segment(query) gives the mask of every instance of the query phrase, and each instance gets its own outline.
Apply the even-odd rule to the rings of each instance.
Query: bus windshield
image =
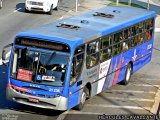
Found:
[[[11,76],[12,78],[17,79],[23,81],[48,85],[61,86],[64,84],[65,73],[66,71],[66,66],[68,62],[68,55],[65,55],[59,54],[55,52],[49,53],[47,52],[33,51],[26,48],[15,48],[13,55],[12,65]]]

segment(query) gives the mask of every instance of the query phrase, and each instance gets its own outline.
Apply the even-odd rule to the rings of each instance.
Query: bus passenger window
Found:
[[[125,31],[124,29],[124,39],[128,39],[128,37],[129,33],[127,32],[129,32],[127,28]]]
[[[129,41],[129,48],[135,47],[137,45],[135,39],[135,37],[131,37],[131,39]]]
[[[150,31],[146,31],[146,40],[151,40],[152,36],[152,31],[154,30],[148,30]]]
[[[136,35],[140,33],[139,28],[139,24],[137,24],[136,26],[135,24],[136,31]]]
[[[100,52],[100,60],[103,61],[110,59],[112,54],[112,47],[105,49]]]
[[[136,35],[136,27],[134,25],[131,30],[131,35],[134,36]]]
[[[140,35],[137,35],[135,41],[138,45],[139,43],[140,45],[141,41]]]
[[[128,41],[124,41],[122,44],[122,47],[123,51],[127,51],[129,49],[128,46]]]
[[[154,23],[154,19],[150,19],[145,22],[145,26],[146,30],[148,30],[153,29]]]
[[[143,43],[145,40],[145,35],[146,34],[142,33],[138,36],[140,36],[140,43]]]
[[[97,54],[89,55],[87,56],[86,61],[86,67],[89,68],[94,66],[98,63],[99,59],[99,53],[95,53]]]
[[[108,47],[109,47],[110,43],[108,35],[107,37],[103,38],[102,39],[102,45],[101,43],[102,46],[101,47],[102,49]]]
[[[90,54],[92,54],[99,51],[99,42],[98,41],[94,41],[94,42],[88,44],[87,47],[87,52],[88,56]]]
[[[119,32],[114,35],[114,39],[113,43],[115,44],[118,43],[123,40],[123,33],[121,32]]]
[[[128,36],[130,39],[131,35],[131,28],[128,28]]]
[[[120,43],[113,46],[113,54],[116,55],[120,54],[122,50],[122,43]]]
[[[142,21],[140,24],[139,22],[139,33],[140,33],[144,32],[144,28],[143,23]]]

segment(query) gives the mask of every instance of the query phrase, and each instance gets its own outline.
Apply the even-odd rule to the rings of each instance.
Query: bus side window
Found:
[[[150,19],[146,21],[145,24],[146,31],[145,35],[146,33],[145,37],[145,41],[151,40],[152,36],[153,29],[154,23],[154,19]]]
[[[132,37],[131,36],[131,28],[128,28],[128,38]]]
[[[103,38],[102,38],[101,42],[101,46],[100,59],[102,61],[104,61],[110,58],[111,58],[112,48],[113,47],[110,47],[112,43],[112,35],[108,35],[110,36],[107,36]]]
[[[122,42],[122,47],[123,51],[127,51],[129,48],[128,44],[128,40]]]
[[[92,42],[87,45],[87,52],[88,56],[90,54],[92,54],[99,51],[99,41],[95,41],[93,42]]]
[[[136,42],[135,37],[131,37],[129,41],[129,48],[135,47],[137,45]]]
[[[99,53],[94,53],[96,54],[89,55],[87,56],[86,61],[86,65],[87,69],[88,69],[98,64],[99,58]]]
[[[114,35],[114,39],[113,44],[114,44],[118,43],[124,39],[123,36],[123,32],[121,32],[123,31],[119,32],[115,34]]]
[[[111,58],[112,54],[112,47],[107,48],[103,49],[100,53],[100,58],[101,62],[102,62]]]
[[[139,33],[145,32],[144,31],[144,23],[142,22],[140,23],[139,24]]]
[[[72,62],[71,74],[70,85],[74,84],[79,76],[80,76],[82,69],[84,58],[84,49],[83,49],[80,47],[75,50],[77,51],[82,51],[77,53],[78,52],[74,52],[78,54],[75,54]]]
[[[136,26],[133,26],[131,29],[131,35],[134,36],[136,35]]]
[[[122,51],[122,42],[113,46],[113,55],[117,55],[121,53]]]
[[[128,39],[129,35],[129,31],[130,30],[126,29],[124,31],[124,39]]]
[[[145,24],[145,29],[148,30],[153,29],[154,23],[154,19],[150,19],[146,21]]]

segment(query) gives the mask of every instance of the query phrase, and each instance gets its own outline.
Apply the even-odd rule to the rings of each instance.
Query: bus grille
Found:
[[[40,101],[37,103],[30,102],[28,99],[24,98],[19,98],[17,97],[13,99],[15,100],[15,101],[26,104],[28,103],[31,104],[35,104],[41,106],[45,106],[46,108],[49,107],[56,107],[56,105],[48,103],[41,101]]]

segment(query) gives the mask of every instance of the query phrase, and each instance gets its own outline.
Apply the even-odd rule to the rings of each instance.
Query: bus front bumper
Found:
[[[59,110],[64,111],[62,110],[67,110],[68,99],[64,97],[60,96],[61,97],[49,98],[42,98],[34,96],[28,95],[18,92],[12,88],[11,87],[7,87],[7,98],[8,100],[12,100],[19,103],[32,106],[41,108],[50,109]],[[28,100],[31,98],[32,98],[36,100],[38,100],[38,102],[32,102]]]

